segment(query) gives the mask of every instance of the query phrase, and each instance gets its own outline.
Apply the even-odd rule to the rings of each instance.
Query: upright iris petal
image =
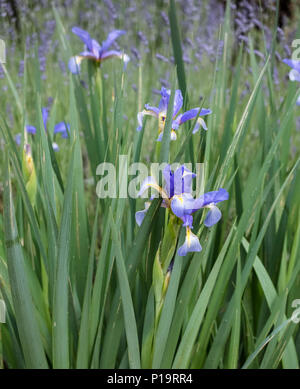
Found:
[[[86,31],[78,27],[73,27],[72,30],[72,32],[78,36],[86,46],[89,51],[92,51],[92,40],[89,33]]]
[[[173,115],[173,119],[176,116],[182,107],[183,103],[183,98],[181,90],[176,90],[175,93],[174,100]]]
[[[161,93],[161,100],[160,100],[158,108],[160,113],[164,112],[165,113],[167,112],[170,96],[170,90],[168,90],[164,87],[162,87],[161,90],[160,95]]]
[[[108,35],[106,40],[102,42],[102,44],[101,48],[102,52],[104,52],[108,50],[108,49],[115,40],[120,36],[126,34],[126,31],[122,30],[115,30],[111,32]]]
[[[189,170],[183,165],[177,169],[174,173],[174,193],[176,194],[187,193],[191,193],[192,189],[192,179],[196,177],[196,174],[193,173]]]

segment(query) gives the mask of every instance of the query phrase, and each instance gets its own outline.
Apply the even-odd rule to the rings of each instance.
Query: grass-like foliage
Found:
[[[57,53],[48,57],[48,77],[43,80],[37,55],[25,56],[23,77],[19,79],[13,57],[2,65],[6,89],[0,96],[1,179],[0,212],[0,297],[6,305],[5,323],[0,323],[0,366],[6,368],[267,368],[299,369],[300,347],[299,315],[294,315],[300,300],[300,192],[299,151],[299,136],[296,132],[297,99],[299,94],[298,82],[287,81],[288,67],[277,59],[276,20],[271,48],[262,30],[248,35],[248,46],[236,46],[231,9],[228,3],[218,39],[222,44],[222,52],[212,64],[204,58],[198,70],[184,61],[181,22],[176,2],[172,0],[165,7],[170,30],[170,40],[164,43],[165,53],[173,56],[173,63],[161,63],[161,68],[170,72],[170,101],[161,142],[157,142],[157,119],[144,117],[141,130],[136,132],[137,116],[145,103],[157,102],[151,88],[160,89],[160,75],[149,53],[136,65],[132,60],[124,67],[123,57],[107,59],[98,67],[91,58],[81,62],[79,74],[60,73],[54,65],[59,52],[66,66],[70,58],[82,50],[81,43],[69,30],[73,25],[61,17],[59,9],[49,9],[56,22]],[[221,203],[222,219],[212,227],[205,227],[206,209],[194,213],[193,232],[201,242],[202,250],[179,256],[178,249],[185,241],[185,229],[168,208],[161,207],[163,198],[154,198],[140,226],[136,222],[134,214],[144,208],[142,199],[120,197],[118,193],[134,177],[126,174],[127,165],[120,162],[119,155],[127,155],[129,164],[136,162],[192,163],[193,172],[197,163],[204,163],[204,188],[206,193],[223,187],[229,194],[228,200]],[[204,119],[208,129],[192,134],[200,115],[182,124],[177,132],[177,140],[171,140],[173,103],[176,89],[182,90],[183,112],[195,107],[207,107],[213,112]],[[101,177],[97,166],[109,161],[116,167],[117,193],[115,197],[98,198],[95,188]],[[55,124],[62,121],[69,124],[66,138],[54,132]],[[54,97],[45,128],[42,111],[49,96]],[[35,127],[35,135],[23,129],[29,124]],[[13,122],[7,116],[7,103],[12,109]],[[58,143],[59,151],[54,151],[53,142]],[[274,82],[275,69],[280,83]],[[14,139],[19,132],[19,146]],[[245,80],[249,91],[244,90]],[[92,37],[97,33],[89,30]]]

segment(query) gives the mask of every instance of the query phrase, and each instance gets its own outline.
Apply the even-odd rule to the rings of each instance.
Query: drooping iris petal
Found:
[[[142,223],[144,218],[151,203],[149,202],[145,202],[145,209],[141,211],[136,212],[135,217],[136,221],[139,226],[141,226]]]
[[[128,62],[130,61],[130,57],[126,54],[122,52],[114,50],[108,50],[110,51],[103,52],[101,55],[100,60],[102,61],[111,58],[116,57],[122,60],[123,60],[124,64],[124,68],[123,66],[124,71],[126,70]]]
[[[207,127],[205,121],[201,118],[199,117],[197,120],[197,121],[192,133],[194,134],[198,131],[201,126],[205,131],[207,131]]]
[[[108,49],[115,40],[120,36],[126,34],[126,31],[122,30],[115,30],[111,32],[108,35],[106,40],[102,42],[101,49],[102,52],[104,52],[108,50]]]
[[[182,107],[183,103],[183,99],[181,90],[177,90],[175,91],[174,102],[173,112],[173,116],[174,118]]]
[[[31,125],[27,125],[25,126],[27,133],[31,134],[35,134],[36,132],[36,127],[35,127]]]
[[[300,106],[300,94],[296,102],[297,105]]]
[[[295,69],[292,69],[289,73],[289,77],[291,81],[296,81],[300,82],[300,72]]]
[[[57,152],[59,151],[59,147],[57,143],[53,142],[52,145],[54,151]]]
[[[194,202],[195,201],[192,196],[193,195],[186,193],[181,194],[183,195],[174,195],[171,200],[171,207],[172,211],[177,217],[182,218],[186,215],[191,214],[193,210]]]
[[[191,193],[192,187],[192,179],[196,177],[196,174],[193,173],[183,165],[182,164],[174,173],[174,194]]]
[[[205,219],[204,224],[206,227],[210,227],[217,223],[221,218],[222,216],[221,212],[217,206],[213,205],[212,205],[208,208],[210,208],[207,214]]]
[[[89,33],[86,31],[78,27],[73,27],[72,30],[72,32],[78,36],[83,42],[86,46],[89,51],[92,51],[92,40]]]
[[[187,111],[181,115],[178,123],[181,124],[189,120],[196,118],[200,109],[201,108],[194,108],[192,109]],[[209,109],[202,108],[200,112],[199,116],[204,116],[212,113],[213,112]]]
[[[153,115],[158,117],[159,113],[159,109],[156,107],[148,105],[150,104],[145,104],[145,108],[147,111],[151,111],[155,114]]]
[[[155,108],[156,107],[149,107],[150,109],[145,109],[141,112],[139,112],[137,116],[138,124],[137,131],[141,131],[143,123],[143,119],[145,115],[149,115],[152,116],[157,117],[156,109],[155,110],[151,108]]]
[[[171,130],[170,138],[171,140],[175,140],[177,139],[177,135],[175,131],[173,130]],[[158,141],[162,141],[163,136],[163,132],[160,132],[158,137],[157,140]]]
[[[188,226],[186,229],[186,238],[184,243],[178,250],[178,254],[179,256],[183,256],[187,255],[188,252],[200,252],[202,249],[198,237],[194,234],[192,233],[190,228]]]
[[[68,138],[70,129],[70,126],[67,122],[67,124],[64,122],[59,122],[59,123],[55,125],[54,130],[54,134],[59,133],[61,133],[62,138]]]
[[[300,72],[300,61],[289,59],[283,59],[283,62],[289,66],[293,69],[294,69],[299,72]]]
[[[109,58],[116,57],[121,58],[123,54],[122,52],[115,50],[108,50],[110,51],[105,51],[101,56],[101,60],[104,60]]]
[[[137,195],[137,197],[140,197],[146,190],[150,188],[150,187],[155,189],[156,191],[161,192],[161,189],[154,178],[155,177],[149,176],[143,181],[143,182],[139,191]]]
[[[229,196],[228,192],[225,189],[221,188],[219,190],[215,191],[208,192],[199,197],[200,198],[195,199],[195,205],[197,209],[204,207],[213,203],[217,203],[223,201],[228,200]]]
[[[83,58],[82,56],[75,56],[71,57],[68,63],[68,67],[71,73],[74,74],[79,74],[80,72],[80,68],[81,62]]]

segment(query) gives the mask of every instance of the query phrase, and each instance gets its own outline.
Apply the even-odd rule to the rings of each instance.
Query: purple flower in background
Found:
[[[149,115],[158,118],[158,137],[157,141],[161,141],[162,139],[167,113],[171,91],[162,86],[160,93],[161,95],[161,99],[158,107],[153,107],[148,104],[145,104],[145,109],[137,114],[138,124],[137,131],[141,131],[143,123],[143,119],[145,115]],[[182,94],[180,89],[175,91],[172,119],[171,140],[176,140],[177,136],[176,132],[181,124],[189,120],[196,118],[198,114],[198,112],[200,117],[210,114],[212,110],[203,108],[199,113],[200,107],[189,110],[184,113],[177,115],[182,107],[183,103],[183,99]],[[198,117],[195,127],[193,131],[193,134],[197,132],[201,125],[205,131],[207,130],[207,126],[202,118]]]
[[[178,250],[178,255],[184,256],[189,252],[198,252],[202,250],[198,237],[192,233],[193,225],[193,213],[202,208],[207,208],[209,209],[204,222],[205,226],[210,227],[217,223],[221,218],[221,212],[216,204],[229,198],[228,192],[222,188],[216,191],[208,192],[198,198],[194,199],[192,195],[192,179],[197,176],[183,165],[173,172],[169,164],[163,169],[164,183],[163,188],[158,185],[154,177],[150,176],[145,179],[137,196],[141,196],[147,189],[152,188],[156,190],[163,198],[161,206],[167,208],[171,209],[172,213],[182,220],[183,225],[186,229],[186,236],[184,244]],[[136,221],[139,226],[141,225],[148,209],[151,203],[146,201],[144,210],[136,212]]]
[[[62,122],[58,122],[54,127],[54,134],[60,133],[63,139],[64,138],[68,138],[70,130],[70,126],[68,123]],[[49,112],[48,108],[44,107],[42,109],[42,117],[45,131],[47,131],[47,124],[49,113]],[[36,134],[36,127],[31,125],[26,125],[25,128],[27,133],[32,135]],[[15,136],[15,140],[18,146],[21,144],[21,135],[20,133]],[[59,151],[59,146],[55,143],[52,144],[54,152],[55,151]]]
[[[290,59],[283,59],[283,62],[292,68],[292,69],[289,73],[289,77],[291,81],[296,81],[300,82],[300,59],[299,61]],[[299,96],[296,103],[296,104],[300,106],[300,94]]]
[[[107,39],[103,41],[101,45],[95,40],[91,38],[90,34],[86,31],[78,27],[73,27],[72,32],[78,36],[82,40],[85,45],[86,50],[80,53],[80,54],[70,58],[68,66],[70,71],[74,74],[78,74],[80,70],[80,66],[81,62],[84,58],[89,59],[99,64],[103,61],[109,58],[116,57],[121,58],[126,66],[130,59],[128,55],[116,50],[108,50],[114,41],[120,36],[126,33],[125,31],[121,30],[115,30],[109,33]]]

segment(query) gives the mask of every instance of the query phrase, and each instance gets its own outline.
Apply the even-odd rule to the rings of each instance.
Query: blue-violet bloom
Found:
[[[176,132],[181,124],[189,120],[195,119],[199,113],[199,117],[193,130],[193,134],[197,132],[201,126],[204,130],[208,130],[205,122],[200,116],[204,116],[210,114],[212,111],[209,109],[202,108],[200,112],[199,112],[200,108],[194,108],[178,115],[179,112],[182,107],[183,103],[183,99],[181,91],[179,89],[175,91],[173,110],[172,119],[171,136],[171,140],[176,140],[177,136]],[[145,109],[138,113],[137,117],[138,123],[137,131],[141,131],[143,123],[143,119],[145,115],[149,115],[158,118],[158,137],[157,141],[161,141],[162,139],[167,113],[171,92],[171,91],[162,86],[160,93],[161,97],[158,107],[154,107],[149,105],[150,104],[145,104]]]
[[[74,74],[78,74],[80,71],[80,65],[83,59],[89,59],[99,64],[103,61],[110,58],[115,57],[123,59],[125,68],[130,59],[129,56],[119,51],[113,50],[109,50],[109,48],[114,41],[120,36],[126,33],[125,31],[121,30],[115,30],[109,33],[106,40],[100,45],[96,40],[91,38],[90,34],[86,31],[78,27],[73,27],[72,32],[78,36],[82,40],[85,45],[85,50],[78,55],[74,56],[70,58],[68,66],[70,71]]]
[[[62,122],[58,122],[54,127],[54,134],[60,133],[63,139],[64,138],[68,138],[70,130],[70,126],[69,123]],[[46,132],[47,130],[47,124],[49,113],[48,108],[44,107],[42,109],[42,117],[45,130]],[[25,128],[28,134],[36,134],[36,127],[32,125],[26,125]],[[15,136],[15,140],[18,146],[20,145],[21,141],[21,135],[20,133]],[[59,146],[54,141],[52,145],[54,151],[59,151]]]
[[[204,222],[205,226],[210,227],[217,223],[221,218],[221,212],[216,204],[229,198],[228,192],[222,188],[216,191],[208,192],[197,198],[195,200],[192,195],[192,179],[197,176],[183,165],[182,165],[173,172],[169,164],[163,169],[164,183],[163,187],[160,187],[154,177],[150,176],[145,179],[141,186],[138,196],[141,196],[147,189],[152,188],[156,190],[163,199],[161,206],[170,209],[174,215],[181,219],[186,230],[186,236],[184,244],[178,250],[178,255],[184,256],[189,252],[198,252],[202,250],[198,237],[192,232],[193,226],[193,218],[192,214],[196,211],[202,208],[207,208],[209,209]],[[140,226],[151,203],[146,201],[144,210],[136,212],[136,223]]]

